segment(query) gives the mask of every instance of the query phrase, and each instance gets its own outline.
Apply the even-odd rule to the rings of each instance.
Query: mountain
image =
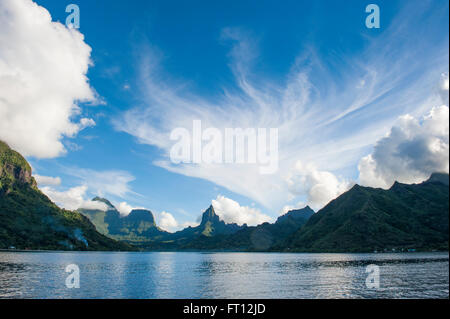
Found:
[[[293,210],[288,211],[287,213],[283,215],[278,217],[275,223],[275,224],[279,225],[283,225],[287,223],[290,223],[298,221],[305,222],[315,213],[309,206],[306,206],[305,208]]]
[[[62,209],[57,206],[37,188],[36,182],[32,176],[32,170],[27,161],[17,152],[13,150],[5,143],[0,140],[0,249],[8,248],[12,246],[18,249],[76,250],[129,250],[133,248],[104,236],[99,233],[88,219],[79,213]]]
[[[232,235],[225,237],[213,244],[211,244],[211,248],[218,249],[236,250],[243,251],[265,251],[273,249],[281,244],[291,235],[307,222],[314,212],[309,206],[302,209],[292,210],[281,216],[272,224],[267,222],[259,225],[245,228]]]
[[[448,250],[449,230],[449,174],[435,173],[426,181],[420,184],[407,185],[396,182],[391,188],[387,190],[364,187],[357,185],[331,202],[311,217],[307,223],[294,234],[282,245],[278,249],[307,252],[366,252],[388,250],[404,250],[408,249],[427,250],[433,249]]]
[[[225,224],[214,211],[214,209],[211,205],[202,215],[202,221],[198,227],[189,227],[183,230],[168,236],[164,242],[155,242],[145,248],[150,249],[196,250],[204,250],[264,251],[269,250],[274,246],[279,244],[301,227],[310,217],[314,212],[311,208],[307,207],[297,210],[293,210],[278,218],[274,224],[266,223],[256,226],[247,227],[247,225],[239,226],[236,224]]]
[[[181,238],[187,236],[200,236],[211,237],[219,235],[223,235],[234,234],[239,230],[248,226],[240,226],[234,223],[228,224],[223,221],[216,213],[212,205],[210,207],[203,213],[200,225],[193,227],[188,227],[188,228],[173,234],[172,238]]]
[[[449,186],[449,174],[443,173],[437,173],[437,172],[432,174],[427,182],[429,183],[432,182],[439,182],[445,185]]]
[[[200,224],[174,233],[166,232],[158,227],[151,211],[143,209],[132,210],[128,216],[121,216],[118,210],[106,199],[97,197],[92,200],[105,204],[106,210],[94,209],[80,209],[76,212],[59,208],[38,189],[28,162],[19,154],[0,141],[0,249],[13,246],[20,249],[89,250],[134,250],[129,244],[144,250],[224,250],[257,251],[332,252],[361,252],[403,250],[448,250],[449,230],[449,175],[445,173],[434,173],[424,183],[408,185],[396,182],[387,190],[356,185],[316,213],[309,207],[290,211],[276,220],[274,224],[266,223],[251,227],[225,223],[216,213],[212,205],[202,214]]]
[[[119,240],[134,244],[151,240],[156,240],[161,239],[170,234],[156,226],[154,217],[151,211],[143,209],[134,209],[126,216],[121,216],[119,212],[107,199],[96,197],[92,200],[104,203],[107,207],[107,211],[96,209],[78,209],[79,212],[89,218],[99,232],[106,236]]]
[[[212,205],[202,214],[201,223],[195,227],[190,226],[180,231],[174,233],[170,233],[161,240],[144,244],[144,249],[151,249],[188,250],[193,250],[210,249],[210,243],[216,243],[218,240],[236,233],[240,230],[247,228],[247,225],[240,226],[234,223],[228,224],[223,221],[215,212],[214,208]]]

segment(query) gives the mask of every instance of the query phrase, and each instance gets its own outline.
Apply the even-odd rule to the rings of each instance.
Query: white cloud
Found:
[[[97,201],[94,201],[86,199],[79,206],[79,208],[82,208],[96,210],[101,210],[105,211],[109,209],[108,205],[105,204],[105,203]]]
[[[283,215],[292,210],[296,208],[292,205],[287,205],[283,206],[279,211],[279,214],[280,216]]]
[[[272,221],[272,218],[262,213],[257,209],[246,206],[242,206],[237,202],[224,196],[220,195],[214,200],[212,200],[212,204],[217,215],[223,220],[227,223],[236,223],[240,225],[246,224],[250,226],[254,226],[263,223]]]
[[[197,222],[190,222],[189,221],[182,223],[180,228],[179,226],[179,229],[183,229],[189,227],[195,227],[199,225],[199,223]]]
[[[65,191],[59,191],[49,186],[45,186],[40,188],[42,192],[48,196],[51,200],[61,207],[70,210],[75,210],[79,208],[96,209],[103,210],[107,211],[107,205],[101,202],[96,201],[92,201],[85,198],[88,187],[85,185],[75,187],[71,188]]]
[[[444,105],[439,107],[433,107],[429,113],[420,120],[408,115],[400,117],[397,124],[393,126],[388,135],[377,142],[372,153],[361,160],[359,164],[360,180],[361,184],[376,187],[389,188],[396,181],[404,183],[416,183],[424,181],[434,172],[449,172],[449,107]]]
[[[130,205],[126,202],[121,202],[117,205],[115,205],[116,208],[119,212],[121,216],[125,216],[129,215],[132,210],[135,209],[135,208]]]
[[[94,193],[99,196],[115,195],[122,198],[129,193],[133,193],[130,187],[129,183],[136,179],[131,174],[125,171],[118,170],[98,171],[89,169],[73,168],[66,168],[64,172],[81,180],[81,184],[88,186],[90,192]]]
[[[80,186],[73,187],[67,190],[62,191],[53,187],[42,185],[50,185],[55,186],[61,183],[60,177],[55,178],[42,176],[37,177],[37,180],[41,180],[40,188],[46,195],[60,206],[72,210],[79,208],[88,208],[106,210],[107,206],[103,203],[86,199],[87,195],[91,196],[94,194],[101,197],[116,196],[122,198],[129,193],[133,193],[129,184],[135,178],[127,172],[123,171],[97,171],[88,169],[72,168],[65,168],[65,173],[72,176],[77,177],[80,181]],[[120,214],[124,216],[128,215],[134,208],[125,202],[120,202],[116,207]]]
[[[172,232],[177,230],[181,227],[180,226],[172,214],[163,211],[159,214],[158,215],[158,226],[167,231]]]
[[[369,41],[367,47],[356,55],[350,56],[336,54],[323,56],[319,50],[303,48],[285,78],[263,76],[259,67],[265,63],[258,54],[256,37],[236,28],[223,29],[222,41],[230,44],[230,67],[234,77],[234,84],[206,97],[196,93],[195,86],[171,79],[169,75],[163,73],[157,64],[158,54],[148,49],[141,50],[140,72],[141,98],[146,105],[128,110],[115,120],[115,128],[135,136],[138,142],[159,147],[162,156],[152,163],[179,174],[204,179],[256,201],[272,211],[277,211],[287,203],[303,200],[306,195],[315,209],[342,191],[348,183],[336,176],[354,176],[357,171],[358,162],[395,122],[399,115],[406,113],[421,114],[436,85],[436,76],[448,68],[448,40],[445,33],[437,33],[442,41],[429,42],[426,36],[422,37],[420,45],[410,35],[421,30],[416,22],[420,20],[427,25],[426,32],[438,30],[442,21],[435,18],[438,13],[424,3],[422,8],[405,7],[380,36]],[[279,169],[276,174],[264,176],[258,171],[258,165],[246,164],[175,164],[170,161],[169,154],[174,142],[170,140],[170,134],[174,128],[185,128],[191,132],[193,120],[201,120],[203,128],[216,128],[223,132],[225,128],[278,128],[279,143]],[[290,188],[297,188],[285,182],[296,162],[313,163],[314,169],[302,173],[309,188],[303,187],[302,191],[290,192]]]
[[[190,226],[191,227],[195,227],[199,225],[199,223],[191,222],[186,222],[180,223],[172,214],[168,212],[162,211],[161,213],[157,213],[155,214],[155,218],[157,226],[166,231],[171,232],[175,232],[181,230]]]
[[[352,183],[344,179],[339,179],[333,174],[327,171],[320,171],[312,164],[304,164],[300,161],[298,161],[288,176],[286,181],[288,185],[290,193],[296,196],[305,196],[309,205],[316,211],[324,206],[330,201],[346,191],[351,187]]]
[[[75,29],[69,29],[60,23],[53,22],[48,11],[30,0],[1,0],[0,5],[0,138],[24,155],[45,158],[55,157],[66,152],[62,141],[63,137],[73,137],[82,129],[96,124],[92,119],[83,118],[78,122],[74,119],[82,113],[76,102],[97,102],[96,94],[90,85],[86,74],[91,63],[90,57],[91,49],[84,41],[84,36]]]
[[[281,208],[278,213],[279,213],[280,216],[283,215],[292,210],[295,210],[303,208],[306,206],[304,202],[300,201],[295,205],[286,205]]]
[[[61,178],[59,177],[55,177],[43,176],[35,174],[33,176],[38,184],[39,186],[54,185],[52,186],[60,185],[61,183]]]
[[[79,124],[80,130],[88,127],[92,127],[96,125],[95,121],[93,119],[89,118],[82,118]]]

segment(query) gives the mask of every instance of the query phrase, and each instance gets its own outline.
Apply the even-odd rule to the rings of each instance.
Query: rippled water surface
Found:
[[[0,298],[449,298],[449,253],[360,254],[290,254],[268,253],[207,253],[185,252],[162,253],[50,252],[0,252]],[[65,270],[68,264],[77,264],[80,270],[80,289],[68,289],[65,284],[68,274]],[[372,264],[379,266],[380,276],[380,289],[370,289],[366,288],[366,267]]]

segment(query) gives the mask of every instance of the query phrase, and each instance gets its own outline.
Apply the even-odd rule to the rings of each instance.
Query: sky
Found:
[[[83,207],[105,209],[100,203],[90,201],[95,196],[107,197],[124,216],[134,208],[151,209],[161,227],[170,231],[198,223],[200,214],[211,204],[225,221],[253,225],[273,220],[288,210],[309,205],[316,211],[357,183],[366,186],[388,188],[395,182],[416,183],[426,180],[433,171],[449,172],[448,80],[449,60],[449,4],[447,0],[419,1],[208,1],[122,1],[0,0],[0,138],[24,155],[30,163],[41,190],[59,205],[69,209]],[[228,128],[277,129],[277,169],[269,174],[262,174],[258,163],[175,163],[170,155],[175,142],[170,136],[176,128],[183,128],[194,135],[193,121],[201,121],[202,129],[213,128],[223,133]],[[373,2],[379,7],[380,28],[368,28],[366,6]],[[72,3],[79,7],[79,28],[66,26],[67,6]],[[221,147],[215,139],[210,145]]]

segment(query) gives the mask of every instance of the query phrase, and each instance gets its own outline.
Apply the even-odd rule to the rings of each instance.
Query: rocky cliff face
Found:
[[[16,182],[23,184],[30,184],[34,186],[36,186],[36,182],[32,176],[32,174],[31,170],[29,170],[6,163],[1,167],[0,168],[0,178],[3,177],[9,177]]]
[[[0,187],[6,191],[8,187],[14,184],[30,185],[34,188],[37,188],[37,184],[35,180],[32,176],[32,171],[31,167],[25,159],[17,152],[13,150],[4,142],[0,141]]]

